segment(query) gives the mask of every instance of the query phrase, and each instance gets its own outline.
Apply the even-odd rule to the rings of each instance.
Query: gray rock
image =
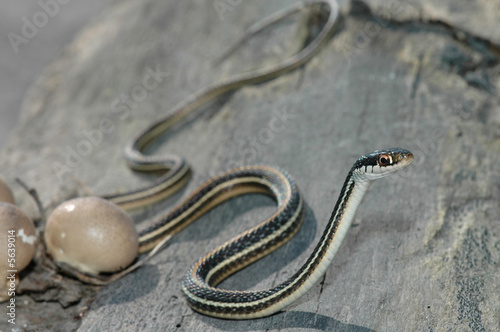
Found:
[[[274,210],[271,200],[257,196],[238,198],[215,209],[182,232],[145,267],[100,290],[81,320],[73,321],[72,315],[85,311],[92,289],[81,292],[81,301],[66,308],[51,306],[44,318],[60,321],[60,330],[101,331],[190,331],[249,330],[410,331],[491,331],[500,330],[500,234],[499,191],[500,119],[497,79],[499,72],[498,40],[491,37],[499,25],[493,14],[481,18],[478,14],[465,26],[460,15],[469,6],[463,2],[440,6],[451,10],[438,10],[424,1],[411,3],[427,10],[425,20],[418,15],[378,17],[377,1],[357,2],[346,13],[342,26],[317,56],[299,69],[268,82],[239,89],[220,105],[166,138],[153,153],[182,153],[192,166],[193,176],[186,188],[174,197],[177,202],[214,174],[236,165],[267,164],[285,168],[297,181],[308,203],[308,213],[303,227],[290,243],[222,283],[221,287],[231,289],[256,289],[270,287],[292,275],[302,264],[321,235],[348,170],[358,156],[379,148],[398,146],[413,150],[416,160],[408,170],[373,185],[335,259],[322,281],[284,312],[265,319],[236,322],[204,317],[190,310],[182,297],[180,282],[187,268],[205,252],[262,220]],[[3,178],[19,177],[38,190],[44,204],[49,210],[65,199],[90,192],[101,194],[138,187],[152,179],[129,171],[122,158],[122,146],[134,134],[192,92],[230,74],[274,63],[297,50],[304,41],[305,19],[291,19],[256,36],[231,57],[216,65],[224,51],[243,34],[244,27],[294,1],[240,3],[219,14],[213,5],[235,1],[151,2],[116,1],[95,23],[87,28],[43,74],[24,102],[22,122],[0,160]],[[35,315],[49,300],[38,295],[35,303],[27,292],[21,323],[27,331],[54,329]],[[133,215],[142,228],[155,214],[172,207],[175,202],[167,201]],[[140,95],[142,80],[149,71],[161,71],[159,87]],[[279,133],[266,130],[277,111],[293,115]],[[22,208],[37,215],[28,195],[15,186],[15,194]],[[488,12],[490,4],[476,3],[477,13]],[[58,164],[69,167],[69,171],[57,174],[53,167]]]
[[[396,21],[405,21],[410,22],[416,20],[421,20],[427,23],[435,23],[442,24],[451,28],[459,33],[465,31],[482,39],[498,44],[500,43],[500,37],[498,33],[500,30],[500,14],[498,1],[489,1],[485,3],[465,1],[453,1],[449,0],[443,1],[419,0],[385,1],[381,0],[366,0],[365,3],[377,14]],[[459,35],[459,38],[464,37]]]

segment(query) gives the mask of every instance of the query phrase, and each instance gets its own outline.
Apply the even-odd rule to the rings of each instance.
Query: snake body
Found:
[[[350,226],[360,203],[372,182],[395,172],[411,164],[413,156],[408,150],[393,148],[373,152],[362,157],[354,164],[345,181],[329,221],[319,242],[305,263],[294,275],[284,282],[272,288],[258,291],[242,291],[222,290],[215,287],[218,283],[231,274],[257,259],[270,250],[281,245],[276,239],[286,241],[290,234],[296,230],[292,226],[298,222],[295,216],[302,214],[301,199],[289,206],[290,211],[286,214],[276,214],[264,223],[217,248],[198,261],[186,275],[183,282],[183,290],[191,307],[195,310],[207,315],[230,319],[248,319],[268,316],[279,311],[295,301],[309,290],[326,271],[336,253]]]
[[[151,250],[217,205],[235,196],[250,193],[261,193],[273,197],[277,205],[277,211],[263,222],[215,249],[195,263],[184,278],[182,288],[188,303],[195,311],[211,316],[230,319],[247,319],[267,316],[279,311],[307,292],[324,273],[332,260],[349,228],[355,213],[370,184],[376,179],[390,174],[410,164],[413,159],[411,152],[398,148],[375,151],[359,159],[350,170],[330,219],[319,242],[303,266],[288,280],[272,288],[259,291],[232,291],[219,289],[215,286],[230,275],[266,255],[281,246],[298,231],[304,216],[304,202],[295,182],[286,172],[276,168],[264,166],[246,166],[229,171],[209,180],[170,212],[162,216],[139,234],[139,249],[141,253]],[[338,8],[334,1],[304,1],[270,16],[249,28],[246,38],[306,7],[318,5],[326,9],[328,16],[321,30],[311,42],[295,55],[272,67],[249,72],[218,82],[191,95],[184,101],[180,103],[165,117],[153,123],[131,140],[125,148],[125,156],[131,169],[144,172],[161,171],[165,173],[154,184],[130,192],[105,196],[109,200],[125,208],[132,208],[156,202],[179,190],[186,182],[190,174],[189,167],[183,157],[174,155],[162,156],[145,155],[144,150],[163,133],[194,114],[204,104],[224,94],[247,84],[260,83],[290,71],[306,63],[328,39],[332,32],[338,17]]]
[[[189,167],[182,156],[174,155],[150,156],[146,155],[142,152],[162,134],[189,117],[195,116],[200,107],[222,95],[235,90],[245,85],[261,83],[291,71],[303,65],[315,55],[333,32],[339,15],[339,11],[336,3],[332,1],[309,0],[297,3],[266,18],[249,27],[246,32],[245,36],[236,46],[241,45],[245,40],[269,26],[284,19],[307,7],[320,6],[329,14],[321,29],[311,41],[296,54],[271,67],[259,69],[237,75],[217,82],[190,95],[183,101],[178,104],[164,117],[151,124],[128,142],[124,150],[125,157],[131,169],[142,172],[159,171],[166,172],[156,182],[149,186],[125,193],[103,196],[107,199],[127,209],[154,203],[167,197],[183,186],[189,177]],[[147,247],[141,246],[141,252],[151,249],[152,243],[148,242]]]

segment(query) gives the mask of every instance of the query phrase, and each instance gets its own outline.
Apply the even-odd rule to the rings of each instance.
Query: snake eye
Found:
[[[380,155],[379,158],[378,162],[380,166],[387,166],[391,164],[392,162],[392,157],[386,154],[382,154],[384,155]]]

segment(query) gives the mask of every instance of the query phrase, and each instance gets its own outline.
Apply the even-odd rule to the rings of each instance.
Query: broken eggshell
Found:
[[[0,180],[0,202],[4,202],[12,204],[15,204],[15,201],[12,192],[7,184],[1,179]]]
[[[4,301],[15,294],[15,288],[19,280],[19,273],[30,263],[34,256],[36,251],[36,230],[33,221],[21,210],[16,206],[9,203],[0,202],[0,278],[7,282],[0,282],[0,301]]]

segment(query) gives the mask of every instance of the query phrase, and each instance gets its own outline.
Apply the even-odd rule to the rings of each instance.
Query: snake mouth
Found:
[[[414,160],[414,156],[410,151],[409,154],[405,156],[405,157],[407,161],[405,166],[407,166],[411,164],[411,162],[412,164]]]
[[[413,163],[414,159],[414,154],[407,150],[404,150],[404,152],[398,152],[397,157],[397,161],[395,165],[399,169],[406,167]]]
[[[412,164],[414,160],[414,156],[412,152],[398,148],[393,149],[389,149],[389,151],[392,150],[391,153],[392,163],[385,167],[382,165],[378,165],[382,168],[386,168],[387,173],[390,174],[403,169],[407,167]],[[381,172],[384,173],[383,169]]]

